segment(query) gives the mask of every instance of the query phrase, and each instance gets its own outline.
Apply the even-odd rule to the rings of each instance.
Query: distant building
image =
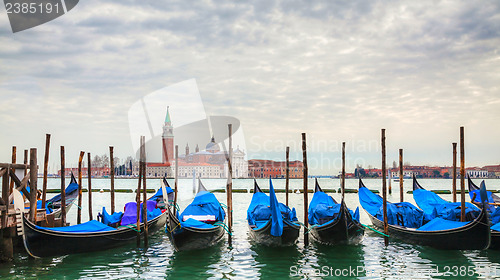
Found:
[[[488,178],[488,171],[477,167],[473,167],[471,168],[466,168],[466,174],[472,178]]]
[[[198,145],[197,145],[194,153],[190,153],[189,145],[187,143],[184,155],[179,155],[179,177],[192,177],[194,172],[197,177],[206,178],[226,178],[229,172],[227,165],[227,152],[221,151],[213,136],[206,146],[204,151],[200,151]],[[248,163],[245,159],[245,153],[237,147],[237,149],[233,150],[231,163],[232,169],[232,178],[248,178]]]
[[[94,177],[105,177],[110,175],[110,168],[106,166],[104,167],[92,167],[91,170],[91,176]],[[76,178],[78,175],[78,168],[65,168],[65,177],[70,177],[72,173],[73,173]],[[88,169],[85,167],[81,168],[83,178],[88,176]],[[61,170],[58,170],[58,176],[61,176]]]
[[[253,159],[248,161],[248,173],[249,177],[256,178],[285,178],[286,174],[286,162],[278,161]],[[303,178],[303,165],[301,161],[292,161],[288,163],[290,167],[289,172],[289,178]]]

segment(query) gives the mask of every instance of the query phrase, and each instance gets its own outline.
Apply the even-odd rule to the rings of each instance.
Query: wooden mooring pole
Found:
[[[51,136],[50,134],[46,134],[46,139],[44,155],[44,172],[43,177],[42,196],[42,208],[45,208],[47,187],[47,186],[48,166],[49,162],[50,140]]]
[[[91,220],[93,219],[92,206],[92,187],[91,182],[92,172],[91,153],[87,153],[88,157],[88,204],[89,216],[89,220]]]
[[[453,200],[453,202],[457,202],[457,187],[456,183],[457,175],[457,143],[452,143],[453,149],[453,166],[452,177],[453,175],[452,182]]]
[[[400,202],[403,202],[404,200],[404,185],[403,166],[403,149],[399,149],[399,176],[400,194]]]
[[[137,247],[141,246],[140,245],[140,214],[141,192],[142,177],[146,176],[145,175],[145,170],[143,165],[144,155],[143,156],[144,139],[142,135],[140,138],[140,149],[139,170],[139,177],[138,186],[136,194],[136,203],[137,209],[136,207],[137,227]]]
[[[139,166],[138,185],[136,193],[136,215],[137,219],[136,224],[136,228],[137,232],[136,237],[136,244],[138,248],[140,245],[140,195],[143,172],[142,164],[141,159],[142,161],[142,136],[141,138],[141,142]]]
[[[290,148],[288,145],[286,148],[286,171],[285,190],[285,205],[288,206],[289,204],[289,172],[290,168],[289,163],[289,158]]]
[[[384,234],[385,232],[384,240],[385,246],[388,246],[388,242],[389,242],[387,235],[388,235],[388,229],[387,208],[387,196],[386,177],[385,179],[386,173],[386,147],[385,142],[386,138],[385,133],[385,129],[382,129],[381,134],[382,134],[381,138],[382,152],[382,171],[383,177],[382,181],[383,203],[383,214]]]
[[[35,223],[36,216],[37,194],[37,176],[38,172],[37,161],[37,149],[35,148],[31,148],[30,151],[30,198],[31,196],[30,203],[30,211],[29,220]]]
[[[111,198],[111,213],[113,214],[115,211],[115,198],[114,179],[114,174],[115,176],[114,167],[114,161],[113,146],[111,146],[109,147],[110,153],[110,170],[111,184],[110,188],[111,188],[110,192]]]
[[[66,207],[65,186],[65,151],[64,146],[60,146],[61,166],[61,222],[63,227],[66,226]]]
[[[12,148],[12,164],[16,164],[17,152],[17,148],[18,147],[14,146]],[[11,180],[10,183],[9,193],[10,195],[13,191],[14,185],[14,180]],[[12,169],[12,170],[15,175],[15,169]]]
[[[464,137],[464,126],[460,127],[460,155],[461,165],[460,170],[461,196],[461,221],[465,223],[465,158]]]
[[[308,246],[309,242],[308,233],[308,177],[307,156],[306,135],[306,133],[302,133],[302,141],[303,163],[303,183],[304,205],[304,226],[305,224],[304,233],[304,242],[305,246]]]
[[[11,231],[7,226],[8,217],[9,187],[9,175],[11,168],[10,164],[5,167],[5,172],[2,178],[2,199],[3,205],[1,205],[3,208],[0,215],[1,219],[0,239],[0,261],[11,261],[13,258],[13,244],[12,240]]]
[[[146,172],[146,161],[145,140],[145,136],[142,136],[141,138],[143,145],[142,143],[141,149],[143,169],[143,184],[142,188],[143,192],[143,212],[144,234],[144,246],[148,248],[148,234],[147,213],[147,188],[146,181],[147,177]]]
[[[77,219],[77,224],[80,224],[81,222],[81,218],[82,196],[83,192],[82,191],[82,163],[85,153],[84,151],[80,151],[80,153],[78,165],[78,200]]]
[[[227,186],[226,195],[227,199],[228,215],[227,214],[228,220],[227,224],[228,226],[228,241],[230,248],[232,245],[232,124],[228,124],[229,141],[228,158],[227,156],[228,166],[228,175]]]
[[[175,172],[174,191],[174,213],[175,216],[176,214],[178,190],[178,151],[178,145],[175,145]]]
[[[345,142],[342,142],[342,169],[341,180],[341,184],[342,200],[344,200],[345,186]]]
[[[23,161],[25,165],[29,165],[28,164],[29,151],[27,150],[28,149],[24,150],[24,159]],[[27,174],[27,169],[25,169],[24,172],[24,176],[28,175]]]

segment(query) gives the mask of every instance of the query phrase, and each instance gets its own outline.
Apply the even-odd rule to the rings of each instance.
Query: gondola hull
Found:
[[[489,249],[496,250],[500,250],[500,232],[496,231],[491,231],[491,243]]]
[[[388,225],[388,231],[390,238],[393,237],[409,243],[426,246],[446,250],[478,250],[487,249],[490,244],[491,238],[487,215],[485,211],[482,210],[479,218],[462,227],[456,229],[433,231],[421,231],[410,229],[400,226]],[[370,219],[374,226],[383,231],[383,222],[367,212]]]
[[[225,232],[223,226],[217,226],[213,228],[199,228],[181,227],[178,219],[172,212],[169,206],[167,224],[166,229],[168,236],[176,251],[197,250],[207,248],[213,246],[223,239]]]
[[[347,208],[343,202],[342,206],[337,220],[333,222],[318,226],[313,226],[310,231],[312,237],[317,241],[324,244],[334,245],[337,244],[357,244],[361,241],[364,234],[364,229],[362,225],[357,221],[353,220]]]
[[[135,240],[137,236],[136,227],[126,227],[120,228],[115,231],[107,231],[91,233],[82,233],[60,232],[37,228],[23,216],[24,235],[23,240],[26,251],[33,257],[47,257],[99,251],[119,246],[125,243]],[[164,227],[166,220],[166,212],[165,212],[148,222],[148,231],[150,234]],[[141,224],[141,235],[144,229],[144,224]]]
[[[280,236],[275,236],[271,235],[271,220],[262,228],[256,230],[249,226],[249,235],[252,240],[257,243],[262,245],[269,246],[289,246],[295,244],[299,236],[300,226],[296,225],[284,220],[283,223],[283,234]]]

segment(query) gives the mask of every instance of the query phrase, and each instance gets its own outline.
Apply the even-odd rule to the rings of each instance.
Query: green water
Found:
[[[417,246],[391,239],[389,246],[385,247],[382,238],[375,233],[367,231],[360,246],[323,246],[313,243],[305,249],[301,235],[296,246],[277,248],[269,248],[252,244],[247,235],[246,210],[251,199],[251,193],[235,193],[233,198],[234,212],[234,234],[232,248],[228,248],[226,239],[215,247],[203,251],[175,252],[164,232],[158,232],[151,236],[149,248],[136,248],[135,242],[122,247],[100,252],[42,259],[32,259],[19,252],[12,263],[0,264],[0,278],[5,279],[27,278],[50,279],[132,279],[140,278],[199,279],[318,279],[322,278],[335,279],[485,279],[500,278],[500,251],[443,251],[421,246]],[[181,180],[179,184],[179,193],[181,209],[185,207],[193,197],[192,180]],[[93,202],[94,216],[105,206],[109,209],[109,193],[93,193]],[[450,189],[451,180],[439,180],[423,179],[419,182],[428,189]],[[296,208],[300,221],[303,216],[303,194],[290,194],[290,205]],[[116,207],[121,210],[126,201],[134,200],[134,194],[121,193],[116,195]],[[117,179],[116,184],[117,188],[135,188],[137,180]],[[226,180],[205,180],[204,184],[209,189],[223,188]],[[253,184],[252,180],[233,180],[234,188],[250,189]],[[349,207],[353,209],[359,206],[357,194],[346,194],[346,200]],[[321,179],[320,183],[323,188],[338,188],[339,180]],[[109,179],[93,180],[93,188],[109,188]],[[380,189],[381,180],[366,180],[365,184],[371,189]],[[500,180],[486,180],[488,189],[500,189]],[[399,200],[398,183],[393,183],[393,194],[389,196],[389,200]],[[84,222],[88,219],[87,194],[84,194],[83,217]],[[302,188],[302,180],[292,180],[291,185],[292,190]],[[68,220],[73,223],[76,219],[76,206],[68,213]],[[157,190],[160,180],[148,180],[148,186]],[[273,180],[274,186],[279,189],[284,187],[284,180]],[[347,188],[356,188],[357,180],[346,180]],[[59,186],[58,179],[51,179],[48,187],[55,188]],[[361,221],[369,225],[369,219],[361,209]],[[227,197],[222,193],[217,193],[218,200],[225,203]],[[268,188],[268,180],[262,180],[258,182],[262,188]],[[405,190],[410,190],[412,183],[408,179],[405,183]],[[405,193],[405,200],[414,203],[411,195]],[[279,201],[284,201],[285,194],[281,193],[277,194]],[[337,199],[341,195],[337,193],[331,195]],[[451,199],[451,195],[441,195],[446,199]]]

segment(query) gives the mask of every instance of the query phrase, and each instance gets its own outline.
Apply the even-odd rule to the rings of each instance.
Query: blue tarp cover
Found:
[[[365,187],[360,187],[359,190],[358,195],[361,206],[369,213],[373,216],[375,216],[380,208],[383,204],[383,198],[378,195],[375,194]]]
[[[273,216],[270,196],[262,192],[255,192],[252,197],[252,199],[248,209],[247,210],[247,218],[249,225],[254,225],[257,227],[256,229],[263,227],[271,218]],[[297,221],[297,218],[295,208],[290,209],[290,208],[282,203],[278,203],[276,199],[277,204],[273,204],[275,210],[280,210],[275,212],[275,216],[277,213],[281,213],[281,221],[283,218],[292,222]],[[280,234],[274,236],[281,236],[280,231],[282,231],[283,226],[281,222],[281,230],[280,230],[279,222],[274,225],[276,232],[272,230],[272,234]],[[270,195],[271,193],[271,188],[274,194],[274,189],[271,181],[270,188]]]
[[[225,213],[219,202],[215,196],[215,195],[207,191],[202,191],[197,194],[194,199],[192,203],[186,207],[179,217],[180,221],[182,221],[185,215],[214,215],[217,221],[224,221]]]
[[[104,206],[102,210],[102,223],[106,225],[114,224],[120,222],[123,215],[123,212],[116,212],[111,215],[107,213],[107,212]]]
[[[148,200],[157,200],[158,198],[162,198],[163,196],[162,188],[160,187],[157,192],[156,192],[154,196],[153,196]],[[167,195],[171,193],[173,193],[173,191],[170,187],[166,186],[165,187]]]
[[[490,214],[490,218],[493,225],[495,225],[499,223],[500,221],[500,207],[498,207]]]
[[[124,213],[121,220],[121,226],[124,226],[137,223],[137,203],[135,202],[130,202],[125,205],[125,208]],[[157,208],[156,207],[156,201],[152,201],[148,200],[146,205],[147,207],[147,219],[150,220],[161,214],[161,210]],[[143,208],[141,202],[140,209],[140,222],[144,222],[142,220],[142,214]]]
[[[54,231],[63,232],[71,232],[76,233],[80,232],[83,233],[98,232],[116,230],[115,228],[105,225],[102,223],[95,220],[93,220],[77,225],[70,226],[64,227],[44,227],[36,226],[36,228]]]
[[[341,205],[335,202],[330,196],[323,192],[314,192],[314,195],[309,206],[308,213],[309,211],[308,218],[309,224],[313,225],[317,225],[336,220],[340,211]]]
[[[422,231],[430,231],[445,230],[458,228],[463,226],[469,223],[470,222],[460,222],[447,220],[440,218],[436,218],[431,221],[417,229],[417,230]]]
[[[402,202],[398,203],[387,203],[387,213],[388,223],[392,225],[398,225],[410,228],[418,228],[422,226],[426,222],[424,212],[415,206],[410,203],[406,202]],[[378,211],[375,217],[383,221],[383,207],[381,206]]]
[[[474,196],[474,193],[476,196],[474,202],[478,203],[482,205],[482,203],[480,195],[480,189],[479,189],[468,192],[471,199],[471,201]],[[492,198],[492,193],[491,191],[487,191],[487,203],[495,203],[493,196]],[[493,212],[495,211],[495,207],[493,205],[489,205],[488,204],[487,209],[489,212]]]
[[[414,228],[419,227],[428,220],[428,219],[420,209],[408,202],[401,203],[387,203],[388,223],[394,225],[401,225],[398,221],[398,216],[405,227]],[[379,219],[383,221],[383,198],[375,194],[365,187],[360,188],[358,193],[361,206],[369,213]]]
[[[496,223],[498,224],[493,224],[495,225],[491,226],[491,230],[498,231],[500,231],[500,223]]]
[[[271,227],[271,232],[270,230],[271,235],[276,236],[281,236],[283,232],[283,218],[281,214],[280,207],[280,206],[276,197],[272,182],[270,178],[270,205],[272,222]]]
[[[460,211],[461,202],[449,202],[443,199],[433,192],[426,190],[422,189],[418,189],[413,191],[413,195],[414,199],[419,207],[428,215],[441,218],[452,221],[460,221],[461,209]],[[471,203],[466,202],[466,216],[473,218],[478,216],[480,212],[480,209]]]

